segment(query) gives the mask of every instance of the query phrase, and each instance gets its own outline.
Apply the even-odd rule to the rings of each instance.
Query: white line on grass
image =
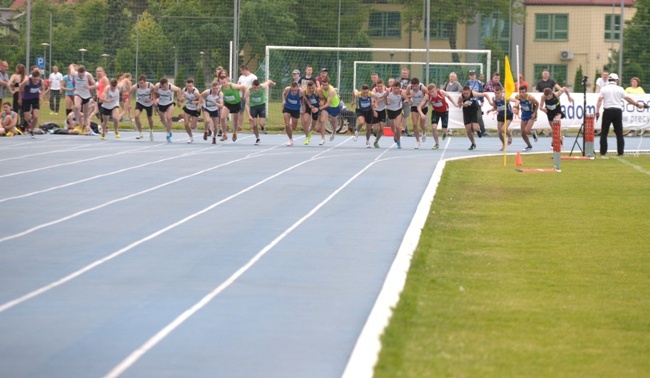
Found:
[[[13,300],[0,305],[0,313],[1,313],[26,301],[66,283],[80,276],[96,267],[125,253],[139,245],[160,235],[190,220],[263,184],[283,174],[303,165],[321,158],[314,157],[303,161],[268,177],[267,178],[213,204],[174,223],[162,229],[132,243],[131,244],[72,273],[58,280]],[[88,209],[51,223],[61,222],[70,218],[92,210]],[[222,164],[222,166],[246,159],[242,158],[231,162]],[[334,149],[345,142],[324,151],[325,152],[330,151]],[[46,224],[37,227],[44,227],[50,224]],[[17,233],[10,238],[17,237]],[[4,238],[0,241],[8,240],[8,238]],[[276,146],[269,149],[278,148]]]
[[[133,149],[105,155],[98,156],[91,158],[85,159],[64,163],[47,166],[33,169],[24,171],[14,172],[9,174],[1,175],[0,178],[5,178],[23,174],[31,173],[39,171],[46,170],[63,166],[72,165],[80,163],[85,162],[101,159],[108,157],[119,155],[141,150],[151,148],[159,145],[149,145],[149,146]]]
[[[313,215],[362,174],[379,161],[382,156],[387,153],[390,149],[386,149],[371,162],[359,171],[297,221],[288,228],[262,249],[244,265],[218,286],[196,303],[185,311],[143,344],[117,365],[104,377],[109,378],[113,378],[121,375],[134,364],[144,355],[164,339],[172,332],[197,312],[207,305],[209,302],[231,285],[267,253],[292,232]],[[315,157],[304,162],[313,161]]]
[[[617,160],[624,164],[628,165],[628,166],[632,167],[638,171],[645,174],[650,175],[650,171],[647,170],[642,167],[632,163],[629,161],[625,159],[619,158],[617,158]]]
[[[415,213],[407,230],[379,294],[352,352],[349,360],[343,373],[343,377],[348,378],[371,377],[381,349],[381,335],[388,324],[392,315],[392,310],[397,304],[406,281],[411,259],[419,241],[422,229],[425,223],[446,163],[446,160],[440,160],[437,165],[416,209]]]

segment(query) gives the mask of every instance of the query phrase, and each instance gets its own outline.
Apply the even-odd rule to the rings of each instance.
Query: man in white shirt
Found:
[[[600,93],[600,92],[605,85],[607,85],[608,81],[609,71],[605,68],[602,73],[602,77],[597,79],[596,81],[595,88],[595,93]]]
[[[601,89],[596,108],[596,115],[599,116],[601,105],[604,106],[600,137],[600,152],[601,156],[606,155],[608,147],[607,139],[610,126],[612,123],[617,140],[617,150],[618,156],[624,155],[624,141],[622,119],[623,105],[624,100],[642,110],[646,105],[637,102],[627,95],[622,87],[616,85],[619,79],[617,74],[613,73],[608,76],[608,83]]]
[[[63,79],[63,75],[58,71],[58,67],[56,65],[52,67],[52,71],[49,76],[50,84],[50,96],[49,101],[51,110],[50,114],[58,114],[60,105],[61,91],[61,86]]]
[[[256,75],[250,72],[246,64],[242,64],[240,67],[241,76],[239,78],[237,84],[243,85],[246,88],[251,88],[253,81],[258,79]],[[240,113],[245,113],[245,100],[244,91],[240,91],[241,95],[241,100]],[[240,114],[238,120],[237,129],[240,130],[242,129],[243,119],[245,118],[244,114]]]

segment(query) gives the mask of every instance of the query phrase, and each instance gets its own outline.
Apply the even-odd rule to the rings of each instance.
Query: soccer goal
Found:
[[[440,62],[454,62],[458,67],[460,63],[484,68],[482,72],[490,72],[491,50],[455,49],[430,49],[428,53],[426,49],[386,48],[348,48],[326,47],[280,46],[267,46],[264,65],[258,72],[258,76],[275,81],[276,86],[267,89],[267,119],[270,124],[279,125],[283,124],[280,104],[283,89],[293,81],[292,70],[298,69],[303,77],[308,65],[312,71],[312,76],[317,77],[325,68],[331,82],[338,90],[341,98],[347,105],[352,98],[352,91],[357,85],[356,79],[361,77],[358,72],[355,79],[355,62],[393,62],[393,67],[399,68],[399,64],[412,70],[414,66],[426,68],[426,62],[431,62],[429,68],[436,68],[430,71],[430,80],[426,80],[424,73],[416,72],[423,83],[440,80],[439,75],[448,69],[436,65]],[[463,75],[459,73],[459,80],[463,80]],[[366,80],[370,80],[369,73]]]
[[[400,77],[402,67],[410,67],[410,78],[416,77],[421,78],[426,77],[426,67],[428,63],[430,69],[429,78],[429,83],[436,83],[440,88],[451,72],[456,72],[461,79],[464,76],[458,70],[476,70],[480,73],[484,73],[484,63],[429,62],[405,62],[383,61],[355,61],[353,81],[355,89],[360,89],[361,85],[365,83],[370,84],[370,75],[377,72],[381,78],[396,78]],[[413,66],[420,66],[418,70],[411,67]],[[424,84],[424,80],[419,80]]]

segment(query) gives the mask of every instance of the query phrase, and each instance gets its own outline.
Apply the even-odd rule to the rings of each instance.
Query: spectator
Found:
[[[492,93],[496,92],[497,87],[498,88],[502,88],[502,84],[500,82],[500,74],[497,72],[495,72],[492,77],[492,80],[485,84],[484,89],[485,92],[492,92]]]
[[[520,73],[519,76],[519,86],[525,86],[527,89],[528,92],[530,89],[530,85],[524,79],[523,74]]]
[[[449,81],[446,82],[443,86],[443,90],[446,92],[461,92],[462,90],[462,85],[458,82],[457,75],[454,71],[449,74]]]
[[[535,87],[535,92],[543,92],[545,88],[549,88],[553,91],[558,91],[563,88],[558,84],[551,78],[548,70],[544,69],[542,72],[542,78],[537,83]]]
[[[600,93],[601,89],[606,85],[607,85],[608,81],[609,72],[607,68],[604,68],[601,78],[597,78],[595,89],[595,93]]]
[[[625,91],[628,94],[645,94],[645,93],[644,89],[640,86],[640,79],[637,77],[633,77],[630,82],[631,86],[626,88]]]
[[[5,61],[0,61],[0,107],[2,107],[2,104],[5,96],[8,92],[9,82],[9,76],[7,72],[8,68],[8,63]]]

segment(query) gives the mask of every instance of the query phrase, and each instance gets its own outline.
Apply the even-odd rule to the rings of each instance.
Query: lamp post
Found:
[[[178,76],[178,66],[177,53],[176,46],[173,46],[174,54],[174,80],[176,80]]]
[[[44,65],[43,76],[45,77],[47,70],[46,72],[47,64],[47,58],[46,60],[47,54],[47,48],[51,45],[48,43],[41,43],[41,45],[43,48],[44,53],[43,57],[44,61]]]
[[[81,54],[81,61],[83,64],[84,60],[84,55],[87,51],[87,49],[83,48],[82,48],[78,50]]]
[[[204,87],[208,84],[206,82],[205,65],[205,52],[201,51],[200,50],[201,60],[201,71],[203,75]]]
[[[100,55],[103,60],[104,71],[106,74],[108,78],[108,70],[107,63],[108,59],[110,56],[110,54],[107,54],[105,53]]]

